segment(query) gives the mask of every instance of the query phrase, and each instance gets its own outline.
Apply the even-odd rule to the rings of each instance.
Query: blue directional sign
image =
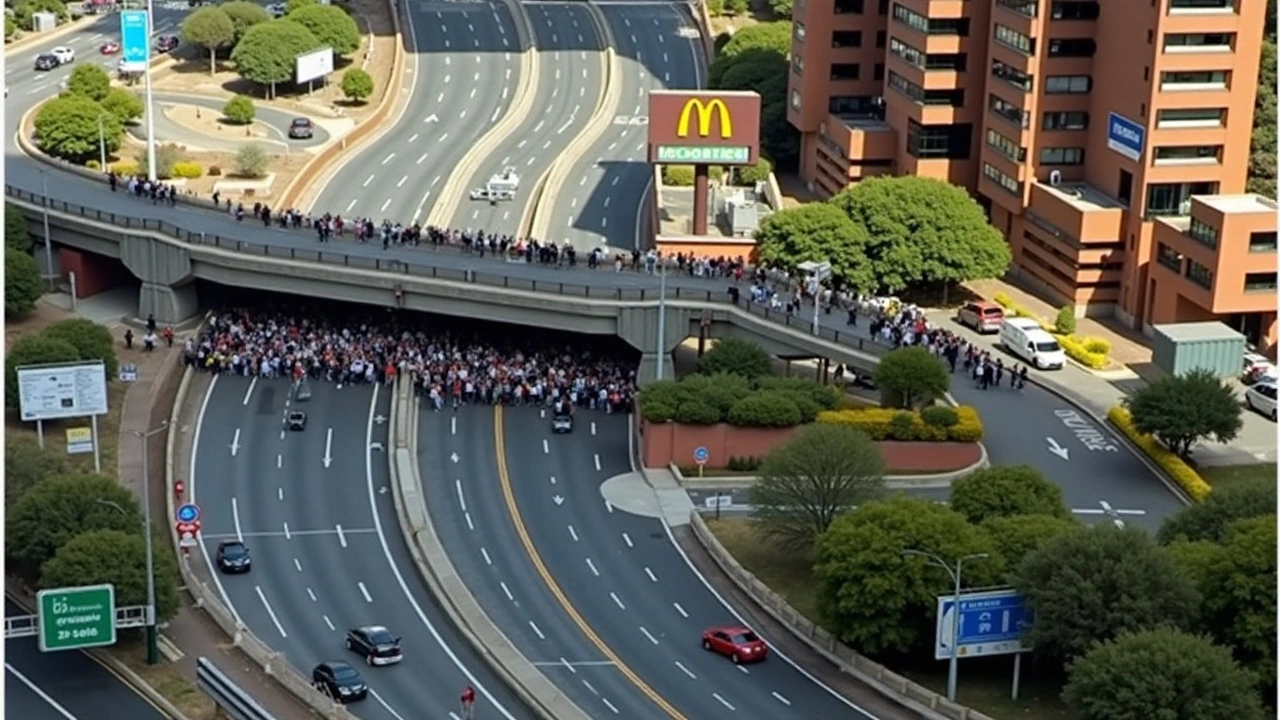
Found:
[[[122,56],[121,69],[126,72],[140,72],[144,70],[150,58],[150,29],[147,11],[131,10],[120,12],[121,22],[121,50]]]
[[[709,450],[704,446],[698,446],[694,452],[694,459],[697,464],[701,465],[706,464],[709,459]]]
[[[191,524],[199,521],[201,514],[199,507],[195,504],[191,503],[187,503],[178,507],[176,511],[176,520],[181,523]]]
[[[1023,597],[1012,589],[961,594],[958,613],[952,595],[938,597],[937,634],[935,644],[935,659],[950,659],[953,623],[959,621],[958,656],[962,658],[1017,653],[1030,649],[1022,643],[1021,635],[1031,619]]]

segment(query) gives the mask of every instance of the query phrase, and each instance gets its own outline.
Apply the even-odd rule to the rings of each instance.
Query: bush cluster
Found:
[[[955,442],[980,442],[985,432],[977,410],[966,405],[953,408],[937,406],[918,411],[878,408],[825,411],[818,414],[817,421],[821,423],[844,424],[866,433],[872,440]]]
[[[203,171],[199,163],[188,161],[179,161],[174,163],[172,170],[173,177],[192,179],[202,177]]]
[[[1129,411],[1121,407],[1112,407],[1108,413],[1108,420],[1122,432],[1152,460],[1164,470],[1193,500],[1202,501],[1211,491],[1210,485],[1177,454],[1169,450],[1153,437],[1139,432],[1134,425]]]
[[[126,177],[136,175],[139,171],[139,165],[135,162],[131,162],[125,161],[112,164],[109,167],[110,170],[118,175]]]
[[[735,471],[753,472],[759,469],[763,462],[764,458],[760,457],[747,456],[743,457],[731,456],[726,463],[726,470]]]
[[[662,180],[665,185],[676,187],[693,187],[695,180],[694,166],[686,165],[664,165],[662,172]],[[723,177],[724,171],[720,166],[710,166],[708,174],[710,179],[716,181]]]
[[[1055,323],[1048,323],[1017,303],[1007,293],[997,292],[992,299],[1014,317],[1026,317],[1037,321],[1042,328],[1054,335],[1068,357],[1077,362],[1091,369],[1101,369],[1107,366],[1111,347],[1108,342],[1099,338],[1075,336],[1075,320],[1072,314],[1069,319],[1065,316],[1070,308],[1064,306]]]
[[[671,422],[693,425],[708,425],[725,422],[742,427],[789,427],[815,420],[821,412],[837,407],[839,396],[834,388],[800,378],[763,377],[750,380],[740,376],[721,373],[713,375],[693,375],[677,381],[658,381],[646,387],[640,397],[641,413],[647,421],[656,423]]]

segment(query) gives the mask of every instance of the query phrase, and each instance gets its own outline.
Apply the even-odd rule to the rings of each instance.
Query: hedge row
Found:
[[[994,301],[1015,317],[1025,317],[1035,320],[1048,332],[1054,335],[1068,357],[1085,366],[1094,369],[1101,369],[1107,366],[1111,345],[1106,341],[1099,338],[1060,334],[1056,325],[1047,323],[1017,303],[1007,293],[997,292],[993,297]]]
[[[1116,406],[1108,411],[1108,420],[1122,432],[1152,460],[1177,482],[1193,500],[1202,501],[1211,491],[1211,486],[1177,454],[1170,451],[1152,436],[1142,433],[1134,426],[1128,409]]]
[[[742,427],[790,427],[815,420],[820,412],[836,408],[840,397],[834,388],[800,378],[765,377],[750,381],[735,374],[692,375],[678,381],[658,381],[646,387],[640,397],[641,414],[647,421],[656,423],[673,422],[692,425],[710,425],[723,422]]]
[[[968,405],[954,408],[930,407],[918,412],[905,410],[880,408],[839,410],[819,413],[817,422],[849,425],[867,434],[874,441],[892,440],[897,441],[927,441],[980,442],[984,435],[984,427],[976,410]]]

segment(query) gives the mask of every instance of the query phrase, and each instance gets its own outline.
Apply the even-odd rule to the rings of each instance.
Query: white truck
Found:
[[[488,201],[491,205],[503,201],[514,200],[519,184],[519,178],[514,167],[507,166],[500,173],[492,176],[484,187],[473,189],[470,194],[470,199]]]

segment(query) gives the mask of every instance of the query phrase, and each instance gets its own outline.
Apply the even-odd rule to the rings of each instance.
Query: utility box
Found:
[[[1156,366],[1176,377],[1197,369],[1207,370],[1219,377],[1238,377],[1241,373],[1246,337],[1221,322],[1192,322],[1184,323],[1154,325],[1153,361]]]
[[[54,30],[57,26],[57,16],[51,12],[38,12],[33,14],[31,19],[33,32],[46,32]]]

